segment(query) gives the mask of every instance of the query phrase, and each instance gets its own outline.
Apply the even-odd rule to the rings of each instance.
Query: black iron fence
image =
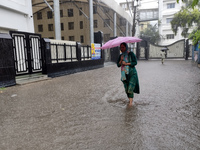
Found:
[[[91,46],[87,45],[88,46],[81,46],[81,60],[90,60],[91,58]]]
[[[52,63],[61,63],[66,62],[79,61],[77,60],[76,51],[76,45],[68,45],[64,43],[64,44],[51,43],[51,57]]]
[[[103,67],[104,63],[104,60],[102,56],[100,59],[94,60],[91,59],[91,46],[81,46],[81,44],[77,42],[65,41],[52,40],[48,39],[44,39],[43,43],[44,55],[44,61],[45,61],[43,69],[43,73],[47,74],[50,77],[54,77],[62,75],[69,74],[85,70],[93,69],[101,67]]]

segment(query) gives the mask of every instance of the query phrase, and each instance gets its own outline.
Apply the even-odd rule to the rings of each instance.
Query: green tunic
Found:
[[[129,52],[128,55],[128,60],[130,64],[131,62],[131,65],[129,67],[129,74],[127,75],[127,79],[124,81],[122,81],[124,85],[125,91],[127,95],[129,98],[133,98],[134,97],[134,93],[138,93],[138,94],[140,93],[139,86],[139,82],[136,68],[135,67],[137,64],[137,59],[134,53],[133,52]],[[122,54],[120,54],[120,55],[117,62],[117,66],[120,67],[122,66],[119,64],[121,57]]]

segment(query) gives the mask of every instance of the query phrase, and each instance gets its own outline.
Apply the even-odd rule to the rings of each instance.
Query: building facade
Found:
[[[81,0],[73,2],[69,0],[60,0],[60,17],[61,35],[61,39],[64,40],[75,41],[79,42],[83,45],[90,45],[90,33],[89,10],[89,4],[87,0]],[[114,37],[114,15],[116,12],[116,36],[131,36],[131,28],[132,30],[131,22],[127,20],[124,16],[122,16],[112,9],[112,7],[100,2],[94,1],[93,4],[93,21],[94,33],[99,31],[103,32],[103,38],[105,43],[112,37]],[[54,15],[51,9],[46,6],[41,9],[36,9],[41,7],[40,4],[44,5],[44,1],[42,4],[41,0],[33,0],[33,8],[34,14],[33,12],[34,24],[35,32],[41,34],[43,38],[55,39],[54,22]],[[53,4],[49,2],[50,6]]]
[[[32,13],[32,4],[31,0],[0,0],[0,20],[1,18],[0,25],[0,33],[8,33],[12,30],[17,31],[30,32],[34,32],[33,18]]]
[[[160,42],[160,45],[167,45],[185,38],[181,36],[181,34],[182,30],[180,29],[178,30],[177,35],[174,34],[171,28],[171,24],[170,23],[172,20],[174,16],[174,14],[181,10],[181,7],[185,4],[181,2],[183,1],[179,1],[179,3],[176,2],[176,0],[160,0],[159,3],[159,32],[163,37]]]
[[[137,12],[139,12],[139,20],[137,29],[138,31],[137,30],[138,37],[140,34],[140,30],[141,32],[144,28],[145,30],[145,24],[151,23],[151,21],[154,21],[154,23],[156,18],[157,18],[159,30],[159,34],[161,35],[161,39],[159,43],[161,45],[166,45],[171,44],[179,40],[184,39],[183,35],[182,37],[181,34],[182,30],[180,27],[176,35],[172,31],[170,22],[171,22],[174,16],[177,12],[181,10],[181,9],[185,4],[181,1],[180,0],[178,4],[176,0],[142,0],[139,4]],[[120,3],[120,4],[125,10],[130,12],[130,10],[128,8],[132,9],[132,2],[129,2],[129,4],[126,2],[122,2],[124,3]]]

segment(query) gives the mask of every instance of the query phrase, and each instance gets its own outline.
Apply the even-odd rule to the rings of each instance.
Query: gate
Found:
[[[42,72],[42,61],[41,42],[41,35],[39,34],[30,33],[22,32],[11,31],[10,34],[12,38],[13,42],[14,59],[15,65],[16,75],[20,75],[29,74],[35,73]]]
[[[185,40],[183,39],[184,40],[180,40],[172,44],[168,45],[155,45],[150,43],[149,46],[149,59],[160,58],[160,50],[165,47],[167,47],[169,50],[166,51],[167,55],[166,58],[185,58],[185,60],[188,56],[186,52],[185,44]]]
[[[142,41],[137,43],[136,56],[138,59],[144,59],[148,60],[148,49],[149,51],[148,42],[146,40],[142,40]]]

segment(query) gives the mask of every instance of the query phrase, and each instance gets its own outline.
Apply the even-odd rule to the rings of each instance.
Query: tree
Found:
[[[157,25],[154,25],[154,26],[150,24],[146,25],[148,26],[145,30],[140,32],[140,38],[145,40],[149,41],[154,44],[157,44],[161,38],[161,34],[160,36]]]
[[[197,4],[198,6],[199,0],[193,0],[191,5],[194,10],[194,8]],[[177,3],[179,3],[179,0],[177,0]],[[186,0],[181,0],[184,2]]]
[[[171,26],[172,30],[175,34],[176,36],[179,27],[183,29],[182,33],[181,34],[182,36],[186,38],[188,36],[188,32],[189,28],[193,27],[195,23],[196,25],[197,23],[197,25],[200,30],[200,13],[198,9],[194,8],[193,10],[187,9],[183,9],[179,11],[179,12],[175,14],[173,20],[171,22]]]
[[[198,43],[199,37],[197,33],[200,33],[199,31],[200,29],[200,14],[199,10],[200,6],[199,3],[194,3],[194,2],[194,0],[181,0],[186,3],[186,7],[183,7],[179,12],[175,14],[173,20],[171,22],[171,26],[172,30],[175,34],[176,36],[179,27],[182,28],[182,32],[181,35],[186,38],[187,36],[189,39],[193,39],[193,44],[196,45],[194,44]],[[196,27],[188,37],[188,30],[195,25],[196,25]],[[198,7],[191,9],[191,5],[192,7],[193,5],[194,4]],[[178,0],[177,1],[178,3]]]

